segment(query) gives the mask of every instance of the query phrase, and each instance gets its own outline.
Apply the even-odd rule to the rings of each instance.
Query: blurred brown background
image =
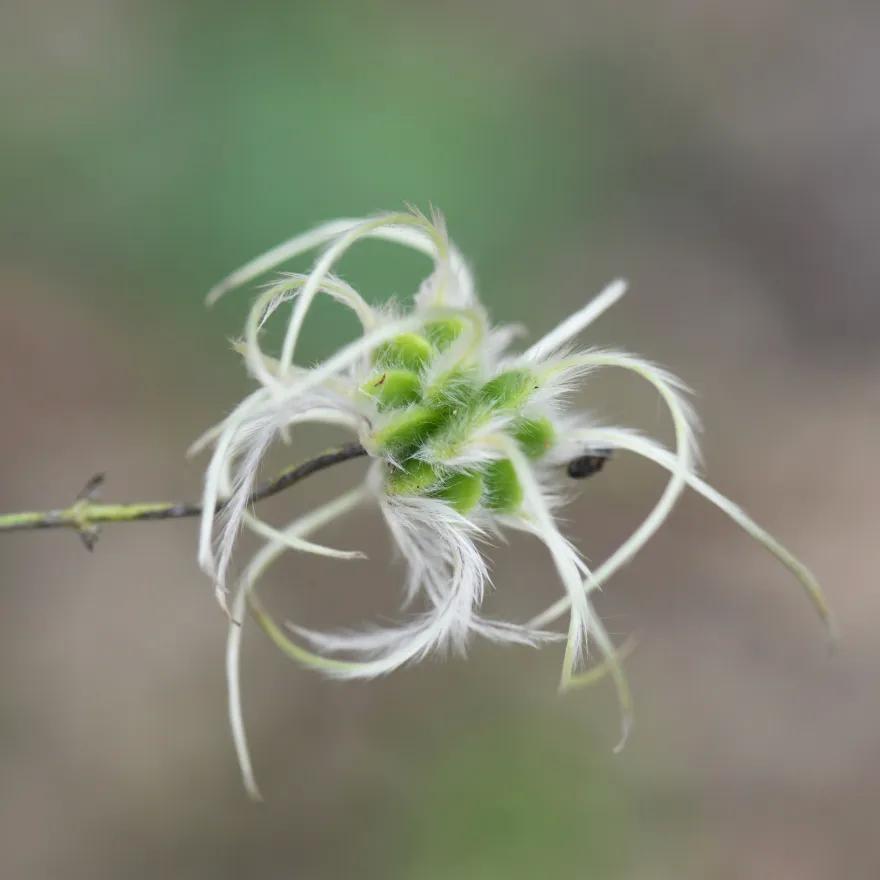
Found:
[[[631,278],[632,294],[591,332],[591,343],[624,345],[666,364],[694,385],[704,422],[708,476],[805,558],[825,582],[844,635],[838,655],[829,659],[817,624],[788,575],[720,515],[688,497],[665,529],[600,598],[612,632],[643,636],[629,665],[637,699],[637,728],[625,753],[613,757],[616,710],[607,688],[557,697],[558,654],[475,646],[469,661],[429,662],[373,684],[333,684],[291,665],[251,629],[245,640],[245,703],[265,805],[251,805],[241,789],[226,724],[223,673],[224,620],[194,562],[194,523],[110,527],[92,556],[65,532],[0,537],[4,611],[0,625],[0,875],[12,878],[498,878],[872,878],[880,876],[880,752],[877,450],[880,446],[879,178],[880,7],[875,3],[775,0],[640,2],[245,3],[22,0],[2,9],[0,217],[0,510],[67,503],[95,470],[107,471],[112,499],[193,496],[204,461],[186,462],[186,445],[249,387],[227,340],[241,329],[245,292],[205,313],[201,293],[238,263],[313,222],[412,203],[442,207],[498,321],[524,320],[536,336],[619,273]],[[307,623],[354,621],[390,610],[400,576],[378,517],[367,513],[329,530],[327,542],[370,550],[368,564],[288,558],[267,586],[274,606]],[[593,560],[608,553],[655,499],[662,477],[622,456],[587,486],[570,510],[568,529]],[[550,565],[528,540],[495,551],[493,607],[525,617],[557,593]],[[425,265],[378,244],[352,254],[342,272],[376,299],[413,290]],[[626,378],[603,376],[583,391],[582,405],[664,435],[658,404]],[[352,462],[275,503],[281,519],[353,481],[362,465]],[[308,357],[318,357],[352,330],[330,307],[313,321]]]

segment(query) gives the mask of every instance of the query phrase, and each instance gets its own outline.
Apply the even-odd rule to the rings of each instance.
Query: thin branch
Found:
[[[105,477],[100,474],[90,479],[73,504],[66,508],[46,511],[28,512],[0,515],[0,532],[55,528],[71,528],[78,532],[88,549],[92,549],[97,538],[99,525],[103,523],[130,522],[186,518],[200,516],[204,507],[198,502],[143,502],[128,504],[106,504],[97,501],[97,495]],[[256,503],[278,494],[309,476],[337,464],[366,455],[366,450],[358,443],[349,443],[281,472],[276,478],[258,487],[250,497],[249,503]],[[220,501],[215,510],[215,514],[222,510],[226,502]]]
[[[0,515],[0,533],[16,531],[58,528],[69,528],[77,532],[87,548],[91,551],[98,539],[100,524],[188,518],[200,516],[204,508],[197,502],[139,502],[127,504],[108,504],[97,501],[104,479],[104,474],[97,474],[90,479],[78,495],[76,501],[68,508]],[[360,443],[353,442],[331,450],[283,471],[274,479],[258,487],[249,498],[249,504],[254,504],[280,493],[313,474],[337,464],[366,455],[366,451]],[[599,450],[572,460],[567,467],[568,476],[577,479],[588,477],[601,470],[605,462],[611,455],[610,450]],[[215,515],[223,510],[227,501],[220,501],[215,508]]]

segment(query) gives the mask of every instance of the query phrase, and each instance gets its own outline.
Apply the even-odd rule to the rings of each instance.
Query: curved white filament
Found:
[[[777,540],[758,524],[740,507],[695,474],[688,474],[685,479],[691,488],[723,512],[769,552],[798,580],[819,615],[826,624],[833,639],[836,629],[822,589],[816,578],[808,568]],[[583,432],[577,437],[588,445],[605,446],[630,451],[656,463],[668,470],[675,470],[675,457],[659,443],[633,432],[617,429],[595,428]]]
[[[347,218],[331,221],[286,241],[253,259],[218,282],[207,294],[206,301],[210,306],[228,292],[244,285],[288,261],[302,254],[324,245],[371,218]],[[366,237],[380,239],[406,246],[430,256],[436,255],[436,245],[428,235],[418,230],[394,227],[371,230]],[[456,248],[450,244],[450,256],[452,267],[469,292],[473,292],[473,280],[465,260]]]
[[[574,368],[583,367],[619,367],[636,373],[655,387],[666,405],[673,422],[676,442],[675,469],[661,497],[648,516],[607,561],[600,566],[589,580],[593,588],[604,583],[636,554],[653,535],[668,516],[685,486],[688,474],[692,472],[696,449],[694,433],[694,418],[673,377],[643,360],[621,352],[594,352],[562,360],[560,367],[567,364]],[[568,609],[568,597],[564,597],[528,622],[527,626],[541,628],[556,619]]]
[[[366,496],[366,489],[361,486],[295,520],[279,533],[278,537],[270,540],[255,554],[243,573],[232,603],[230,624],[228,629],[226,651],[226,666],[229,719],[234,743],[245,787],[253,799],[261,799],[248,748],[241,697],[240,672],[241,643],[248,599],[257,582],[266,570],[290,545],[293,540],[302,541],[311,533],[344,515],[358,505]],[[316,665],[320,665],[324,660],[317,655],[312,655]]]
[[[550,552],[567,593],[566,602],[572,611],[560,685],[563,690],[573,686],[575,669],[583,662],[588,631],[592,633],[615,684],[621,715],[621,738],[615,750],[622,750],[631,730],[633,715],[633,703],[628,683],[614,646],[601,620],[593,609],[583,585],[580,572],[587,568],[569,543],[561,534],[548,508],[528,460],[516,443],[503,435],[499,440],[511,462],[523,491],[527,512],[533,517],[534,531]]]
[[[307,313],[315,295],[333,265],[352,245],[372,232],[387,227],[412,225],[420,229],[427,235],[435,234],[434,229],[425,218],[411,214],[398,213],[376,217],[366,220],[345,232],[333,241],[314,266],[296,302],[283,344],[280,359],[280,369],[283,376],[291,368],[295,348]],[[438,241],[437,247],[439,252],[440,245]]]
[[[626,293],[627,287],[626,281],[619,279],[611,283],[586,305],[567,318],[551,331],[526,350],[523,357],[528,360],[537,362],[546,358],[559,350],[616,303]]]

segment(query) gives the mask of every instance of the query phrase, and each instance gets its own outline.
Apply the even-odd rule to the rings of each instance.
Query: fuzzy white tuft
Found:
[[[522,353],[508,351],[522,331],[516,326],[491,327],[465,259],[450,240],[442,216],[412,210],[329,222],[274,248],[225,278],[209,293],[209,302],[308,251],[322,249],[308,274],[287,273],[264,287],[249,311],[242,340],[234,345],[259,387],[193,444],[192,453],[214,445],[205,478],[198,556],[225,607],[228,572],[239,530],[246,527],[266,541],[244,572],[233,599],[227,649],[231,726],[247,789],[258,797],[242,719],[239,668],[243,615],[248,607],[269,638],[292,660],[340,679],[377,677],[433,654],[464,653],[473,637],[532,646],[565,641],[560,688],[582,686],[608,674],[616,687],[622,718],[622,746],[632,722],[632,699],[621,664],[627,648],[617,650],[592,605],[590,593],[606,584],[657,532],[688,485],[718,507],[794,573],[829,626],[830,614],[817,580],[802,563],[736,506],[699,477],[698,423],[682,381],[646,359],[621,351],[575,349],[576,338],[625,295],[626,283],[617,280]],[[281,627],[258,601],[254,585],[286,549],[347,559],[360,557],[359,551],[333,549],[310,541],[309,535],[368,497],[375,498],[407,570],[401,605],[409,614],[393,624],[322,633],[291,622]],[[355,434],[373,460],[366,481],[355,490],[278,530],[248,509],[264,456],[274,441],[305,421],[341,426]],[[627,450],[655,462],[670,473],[662,494],[642,523],[594,571],[560,529],[556,515],[573,491],[562,475],[569,461],[608,449]],[[504,538],[505,530],[529,532],[547,547],[565,594],[525,624],[487,619],[479,612],[490,577],[481,543]],[[674,451],[625,428],[601,427],[591,415],[571,411],[571,394],[596,372],[610,368],[624,370],[651,384],[669,412],[675,439]],[[382,238],[427,255],[434,264],[408,311],[392,303],[373,307],[349,284],[333,274],[336,264],[358,241]],[[359,318],[362,335],[316,366],[295,364],[298,344],[313,302],[324,293]],[[278,356],[263,350],[260,337],[266,324],[287,312],[292,303]],[[569,617],[565,636],[545,628],[567,612]],[[602,657],[584,672],[593,642]],[[298,634],[312,649],[290,638]]]

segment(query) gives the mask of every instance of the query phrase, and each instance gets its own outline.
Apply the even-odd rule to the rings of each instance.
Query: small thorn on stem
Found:
[[[98,540],[100,533],[99,527],[93,526],[84,526],[77,531],[83,544],[89,552],[93,552]]]
[[[92,501],[97,499],[100,493],[100,490],[105,481],[106,477],[104,473],[97,473],[91,477],[77,495],[75,500],[87,500]]]

